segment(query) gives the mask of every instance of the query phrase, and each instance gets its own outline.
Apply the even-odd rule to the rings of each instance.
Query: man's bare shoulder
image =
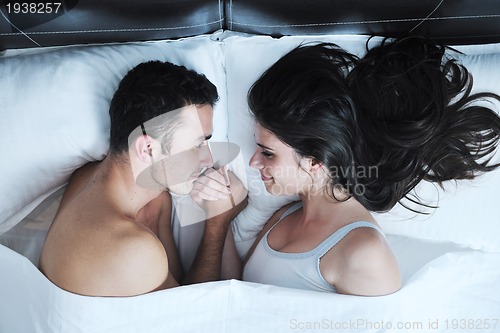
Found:
[[[145,227],[132,220],[126,219],[107,219],[106,223],[102,223],[100,232],[92,232],[83,229],[79,236],[73,234],[68,242],[58,242],[58,244],[47,244],[47,253],[43,253],[40,268],[52,282],[65,290],[79,294],[93,296],[129,296],[143,294],[166,286],[168,271],[168,259],[164,248],[159,239]],[[55,249],[52,245],[57,245]]]
[[[154,290],[163,288],[167,280],[168,272],[168,261],[166,252],[161,242],[155,235],[145,228],[139,225],[122,230],[114,236],[111,242],[113,244],[111,250],[103,249],[104,256],[101,263],[103,265],[102,270],[106,273],[95,287],[102,288],[102,291],[96,290],[98,294],[102,295],[106,294],[110,295],[123,296],[143,294]]]
[[[101,164],[97,162],[88,164],[75,171],[68,184],[57,214],[46,238],[40,257],[39,267],[50,280],[63,289],[79,294],[97,296],[125,296],[141,294],[166,287],[168,272],[168,261],[165,249],[159,238],[141,221],[127,216],[120,208],[117,198],[123,200],[103,180]],[[155,202],[148,206],[148,212],[165,205],[165,196],[159,196]]]

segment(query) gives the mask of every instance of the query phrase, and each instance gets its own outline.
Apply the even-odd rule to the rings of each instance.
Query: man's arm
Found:
[[[228,195],[225,199],[219,199],[219,194],[226,191],[226,186],[224,178],[220,172],[212,172],[198,183],[194,188],[193,199],[203,207],[209,217],[206,221],[204,233],[198,249],[197,255],[190,270],[181,284],[188,284],[219,280],[221,275],[222,255],[226,236],[231,222],[247,205],[247,191],[237,177],[233,174],[229,172],[229,178],[231,186],[231,192],[236,206],[232,207],[231,199]],[[208,198],[200,193],[212,193],[212,199]],[[223,212],[215,216],[214,212]],[[204,191],[207,187],[211,191]]]
[[[215,217],[207,220],[203,237],[199,246],[198,251],[191,269],[187,274],[182,284],[188,284],[219,280],[221,275],[222,255],[225,237],[227,233],[229,222],[219,217]]]
[[[222,257],[221,276],[221,280],[235,279],[240,280],[242,279],[242,261],[237,251],[236,244],[232,230],[232,222],[229,226],[225,241]]]

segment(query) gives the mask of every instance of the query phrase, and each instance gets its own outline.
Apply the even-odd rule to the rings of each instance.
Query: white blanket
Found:
[[[402,289],[394,294],[382,297],[362,297],[304,291],[231,280],[180,287],[135,297],[86,297],[65,292],[48,281],[29,260],[3,246],[0,247],[0,332],[62,332],[66,333],[91,332],[252,332],[307,332],[330,331],[355,332],[371,331],[412,332],[471,332],[477,330],[484,332],[500,331],[500,290],[497,285],[500,280],[500,254],[456,248],[450,244],[426,244],[420,241],[412,241],[398,235],[389,239],[402,260],[414,263],[419,262],[420,268],[403,266],[405,280]],[[426,251],[427,245],[432,251]],[[452,249],[447,253],[441,252]]]

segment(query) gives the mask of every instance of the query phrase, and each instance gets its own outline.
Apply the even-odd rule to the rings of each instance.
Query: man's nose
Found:
[[[200,153],[200,166],[203,167],[212,167],[214,163],[212,155],[208,146],[209,145],[205,145],[202,149]]]

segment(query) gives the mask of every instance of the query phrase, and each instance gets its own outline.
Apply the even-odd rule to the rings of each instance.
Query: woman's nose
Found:
[[[249,162],[249,166],[253,168],[260,169],[264,168],[260,160],[258,152],[256,151],[252,156]]]

